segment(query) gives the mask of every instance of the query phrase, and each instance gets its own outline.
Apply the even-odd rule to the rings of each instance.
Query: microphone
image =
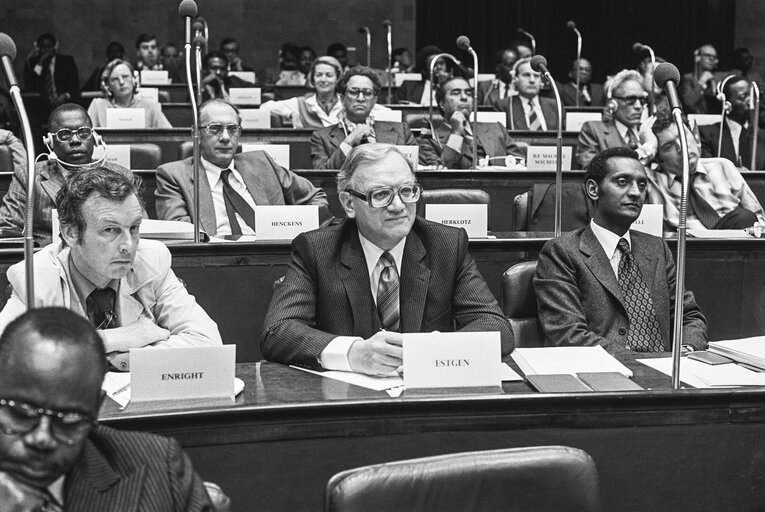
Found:
[[[207,43],[207,41],[205,37],[201,35],[197,35],[193,38],[192,43],[192,45],[196,48],[200,48],[204,47]]]
[[[199,16],[195,18],[195,19],[192,25],[192,29],[196,35],[203,35],[207,29],[207,22],[203,17]]]
[[[537,55],[532,57],[530,63],[530,67],[535,71],[544,74],[545,76],[549,74],[547,66],[547,62],[545,57],[541,55]]]
[[[182,0],[179,6],[179,14],[184,19],[185,37],[185,45],[189,44],[191,40],[191,18],[195,17],[198,11],[194,0]]]
[[[457,38],[456,42],[457,46],[461,49],[469,52],[472,53],[472,49],[470,46],[470,41],[468,37],[466,36],[462,35]]]
[[[517,32],[523,35],[529,39],[531,43],[532,47],[532,54],[536,54],[536,41],[533,35],[530,33],[521,28],[517,28]]]
[[[664,62],[657,65],[654,72],[654,81],[657,86],[666,91],[671,109],[674,113],[675,110],[682,111],[679,98],[677,91],[677,86],[680,80],[680,75],[678,70],[672,63]]]
[[[390,28],[392,25],[391,21],[387,19],[382,22],[383,27]]]
[[[16,78],[12,62],[16,58],[17,50],[14,41],[7,35],[3,33],[0,33],[0,57],[2,60],[3,73],[9,88],[14,87],[19,87],[19,83]]]
[[[366,63],[367,67],[371,67],[371,33],[369,27],[364,26],[364,27],[359,28],[359,33],[366,35]]]
[[[566,23],[567,28],[574,30],[576,30],[576,25],[574,21],[570,20]]]
[[[634,53],[637,54],[644,50],[645,48],[643,44],[639,42],[637,42],[633,44],[632,48]]]
[[[477,54],[471,46],[469,38],[465,35],[461,35],[457,38],[456,43],[459,48],[468,52],[473,56],[473,86],[472,125],[472,131],[473,135],[472,140],[473,162],[473,167],[474,171],[477,167],[478,158],[476,129],[477,125],[478,105],[478,82],[477,75],[479,68]]]

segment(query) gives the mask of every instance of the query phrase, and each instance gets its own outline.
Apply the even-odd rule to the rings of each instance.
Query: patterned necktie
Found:
[[[638,148],[639,144],[638,138],[636,136],[633,130],[632,129],[628,129],[627,135],[628,135],[627,139],[627,143],[629,147],[629,148],[634,150]]]
[[[255,232],[255,216],[254,211],[239,193],[236,192],[230,183],[231,169],[226,169],[221,172],[221,178],[223,186],[223,193],[224,201],[232,235],[242,235],[241,228],[235,214],[238,213],[250,228]]]
[[[63,508],[58,502],[54,496],[47,489],[45,492],[45,500],[42,506],[39,510],[42,512],[63,512]]]
[[[50,63],[49,63],[43,67],[43,79],[48,103],[53,103],[57,96],[53,75],[50,68]]]
[[[541,124],[534,108],[534,103],[532,99],[528,103],[528,129],[532,131],[537,131],[541,130]]]
[[[688,197],[690,209],[707,229],[712,229],[720,221],[720,217],[716,210],[699,194],[695,187],[696,179],[702,174],[698,172],[691,175],[690,183],[688,189]]]
[[[622,254],[618,269],[618,283],[622,291],[625,300],[629,324],[627,339],[627,347],[638,352],[659,352],[663,351],[661,331],[656,316],[652,298],[649,293],[640,271],[631,252],[629,244],[624,238],[620,238],[617,247]]]
[[[392,331],[400,331],[399,294],[399,278],[395,262],[390,253],[386,251],[381,256],[379,262],[383,267],[378,283],[377,294],[377,305],[378,313],[382,327],[387,330]]]
[[[110,286],[103,289],[96,289],[86,298],[86,308],[88,317],[92,324],[98,329],[107,329],[119,326],[115,315],[115,306],[116,292]]]

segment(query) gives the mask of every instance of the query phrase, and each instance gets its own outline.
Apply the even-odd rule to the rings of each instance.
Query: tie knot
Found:
[[[385,267],[395,267],[395,261],[391,254],[387,251],[386,251],[381,254],[379,262]]]
[[[114,303],[115,293],[114,289],[109,287],[102,289],[95,289],[90,295],[97,307],[101,312],[112,311],[114,308]]]
[[[224,168],[221,172],[221,178],[228,183],[230,175],[232,174],[232,170],[229,168],[225,169]]]
[[[620,238],[619,243],[618,241],[617,247],[621,252],[626,254],[630,252],[630,246],[626,239],[624,238]]]

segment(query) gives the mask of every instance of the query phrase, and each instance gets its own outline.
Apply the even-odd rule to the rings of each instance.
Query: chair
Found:
[[[5,172],[14,172],[14,164],[11,150],[6,146],[0,146],[0,171]]]
[[[341,512],[362,511],[367,512],[466,511],[545,512],[549,511],[594,512],[600,510],[599,484],[595,463],[587,453],[578,449],[560,446],[543,446],[460,453],[380,464],[353,469],[336,474],[328,483],[325,495],[325,512]]]
[[[490,205],[490,197],[488,193],[479,189],[435,189],[433,190],[424,190],[421,199],[418,203],[417,208],[417,214],[424,217],[426,204],[483,204]]]
[[[515,231],[554,231],[555,189],[554,184],[536,184],[529,191],[515,197],[513,205],[513,226]],[[594,213],[594,203],[587,195],[583,184],[574,182],[563,183],[562,194],[562,231],[571,231],[588,224]]]
[[[183,160],[192,156],[193,152],[193,141],[185,141],[180,144],[179,148],[179,152],[178,156],[179,160]],[[240,143],[237,149],[237,153],[240,153],[242,148]]]
[[[538,317],[537,302],[533,287],[533,277],[536,270],[537,260],[522,262],[514,265],[502,275],[501,284],[501,295],[503,312],[508,319],[513,332],[516,347],[539,347],[544,346],[544,337]]]
[[[162,164],[162,152],[159,145],[151,143],[130,143],[130,160],[132,169],[151,170],[157,169]]]

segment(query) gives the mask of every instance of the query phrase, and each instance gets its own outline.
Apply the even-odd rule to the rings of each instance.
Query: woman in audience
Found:
[[[134,73],[133,66],[125,60],[115,59],[105,67],[101,77],[101,87],[107,97],[93,99],[88,109],[88,113],[95,127],[107,127],[107,110],[118,108],[140,108],[144,110],[145,122],[145,128],[149,129],[158,128],[171,128],[172,126],[163,113],[158,102],[142,99],[137,96],[138,87]]]

